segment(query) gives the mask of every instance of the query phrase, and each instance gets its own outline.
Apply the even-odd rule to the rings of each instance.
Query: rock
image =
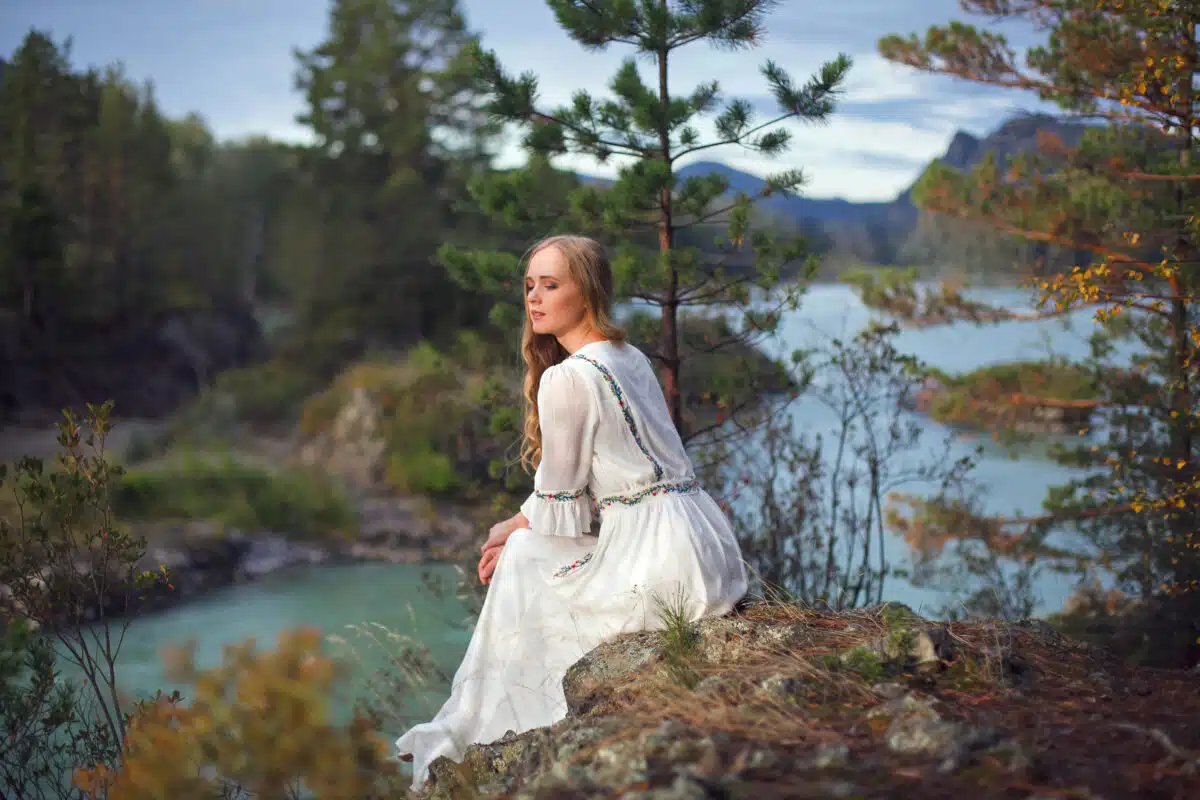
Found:
[[[781,701],[794,702],[802,684],[796,679],[777,673],[768,677],[759,684],[759,688],[762,693],[773,699]]]
[[[765,650],[783,652],[794,650],[804,640],[805,630],[803,623],[792,621],[772,621],[752,622],[740,616],[726,616],[703,619],[694,626],[698,641],[699,658],[710,663],[719,663],[740,659],[745,653]]]
[[[821,769],[838,768],[846,765],[849,760],[849,748],[842,742],[822,743],[808,763],[809,768]]]
[[[890,721],[884,735],[888,748],[899,754],[931,757],[939,762],[940,771],[949,771],[958,767],[965,756],[977,749],[995,744],[1000,740],[998,733],[990,729],[975,728],[959,722],[944,719],[937,710],[934,701],[907,693],[894,699],[882,707],[874,709],[868,714],[869,718],[889,717]]]
[[[724,677],[720,675],[711,675],[699,681],[693,689],[693,692],[699,695],[717,695],[721,693],[725,683]]]
[[[382,429],[383,411],[365,388],[354,387],[348,401],[336,414],[328,432],[319,434],[303,444],[300,450],[300,461],[307,466],[317,467],[336,475],[362,490],[372,490],[380,486],[386,442]]]
[[[1095,748],[1102,739],[1087,734],[1095,722],[1089,702],[1057,707],[1067,726],[1041,728],[1037,701],[1057,702],[1065,689],[1088,702],[1104,687],[1087,658],[1064,659],[1062,671],[1046,678],[1048,693],[1035,699],[998,682],[995,667],[1007,662],[1015,675],[1055,654],[1059,639],[1005,624],[952,623],[954,633],[893,607],[871,611],[775,613],[768,609],[697,622],[692,628],[704,678],[696,685],[663,683],[661,632],[650,631],[621,635],[596,647],[568,670],[563,682],[568,708],[566,718],[550,726],[470,749],[460,768],[440,762],[426,790],[433,797],[500,795],[541,800],[582,797],[697,798],[924,796],[941,796],[944,789],[987,797],[989,789],[1022,783],[1075,785],[1082,774],[1078,760],[1064,766],[1032,755],[1053,736],[1074,737],[1074,744]],[[856,639],[865,643],[854,649],[886,659],[950,665],[935,675],[913,675],[909,669],[839,669],[838,654]],[[932,779],[927,787],[911,782],[935,771],[955,774]],[[1008,733],[990,726],[998,720],[1022,724]],[[875,637],[881,612],[890,630],[888,637]],[[1017,643],[1031,656],[1024,660],[1010,648]],[[1105,785],[1089,780],[1088,791],[1104,791]],[[990,653],[998,640],[1007,648]]]
[[[949,642],[949,637],[940,629],[918,628],[897,628],[896,630],[863,646],[882,660],[891,661],[909,661],[919,666],[939,663],[953,659],[953,650]]]
[[[605,643],[591,651],[568,669],[563,681],[563,685],[569,715],[583,715],[602,702],[608,691],[619,680],[661,659],[660,634],[654,631],[646,631],[621,637]]]

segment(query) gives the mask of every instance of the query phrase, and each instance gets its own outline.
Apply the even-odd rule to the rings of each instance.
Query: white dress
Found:
[[[503,548],[469,646],[453,680],[451,696],[431,722],[415,726],[395,742],[400,753],[413,755],[413,790],[423,787],[430,763],[441,755],[460,762],[469,744],[493,742],[506,734],[554,724],[567,714],[562,681],[568,668],[601,642],[619,633],[661,628],[656,597],[676,606],[681,601],[690,619],[728,613],[747,591],[747,574],[734,533],[719,505],[696,484],[693,465],[670,418],[650,360],[632,345],[596,341],[543,373],[537,399],[543,443],[543,456],[534,478],[534,491],[521,507],[531,527],[515,530]],[[600,514],[599,537],[589,535],[592,515]]]

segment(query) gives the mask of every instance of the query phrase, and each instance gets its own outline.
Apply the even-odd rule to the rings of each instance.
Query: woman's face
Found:
[[[530,260],[527,270],[525,286],[526,309],[534,333],[560,337],[582,325],[586,316],[586,305],[580,287],[570,276],[566,259],[556,246],[548,246],[537,252]]]

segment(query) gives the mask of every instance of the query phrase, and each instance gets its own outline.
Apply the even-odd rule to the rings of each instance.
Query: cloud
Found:
[[[811,175],[810,195],[887,200],[907,186],[928,160],[942,153],[957,129],[982,135],[1016,112],[1036,106],[1028,97],[919,72],[884,60],[877,52],[877,40],[888,33],[922,33],[928,26],[963,17],[957,0],[844,0],[814,8],[811,4],[783,3],[767,21],[766,35],[758,48],[730,52],[695,44],[675,52],[671,65],[672,90],[680,94],[716,78],[727,96],[745,98],[762,112],[775,110],[759,67],[773,59],[800,83],[841,52],[855,61],[837,111],[827,126],[789,124],[794,144],[786,159],[772,162],[737,148],[714,149],[704,155],[758,174],[799,166]],[[162,107],[174,116],[197,110],[223,139],[262,133],[294,141],[307,141],[312,135],[294,120],[305,102],[292,85],[296,66],[292,48],[309,48],[325,38],[329,0],[229,0],[175,5],[147,0],[109,0],[101,10],[96,3],[1,0],[0,48],[10,53],[30,26],[49,28],[57,38],[74,37],[76,64],[107,64],[121,59],[134,80],[153,78]],[[607,97],[607,83],[630,49],[617,46],[599,52],[586,50],[565,35],[544,0],[460,0],[468,21],[511,73],[530,71],[537,75],[542,105],[565,104],[580,87]],[[564,167],[611,177],[620,161],[601,166],[586,158],[563,158]],[[499,165],[510,166],[524,160],[512,137],[501,147]],[[1005,29],[1018,47],[1029,43],[1031,32],[1010,26]],[[648,60],[639,63],[646,80],[652,80]]]
[[[711,149],[704,156],[762,176],[784,168],[802,168],[811,178],[805,192],[814,196],[840,196],[856,200],[888,200],[907,188],[929,161],[941,155],[959,129],[983,136],[1006,118],[1038,106],[1029,96],[929,74],[887,61],[876,51],[878,38],[889,33],[921,32],[930,25],[961,17],[957,0],[844,0],[813,13],[797,4],[784,4],[771,20],[764,43],[751,51],[722,52],[698,44],[675,52],[670,63],[672,91],[682,94],[709,80],[718,79],[724,97],[746,99],[763,121],[779,111],[760,68],[769,58],[789,72],[796,83],[804,82],[824,64],[844,52],[854,60],[835,114],[824,125],[785,124],[793,137],[790,153],[776,162],[735,146]],[[551,107],[566,103],[575,89],[586,88],[596,96],[608,96],[607,81],[630,51],[616,46],[605,52],[587,52],[558,29],[549,11],[541,6],[520,19],[493,6],[484,23],[484,45],[495,50],[504,67],[514,73],[530,71],[538,77],[541,104]],[[602,165],[584,156],[564,156],[557,161],[561,167],[612,178],[623,161],[615,158]],[[513,167],[524,159],[513,139],[501,150],[499,164]],[[654,85],[648,61],[638,63],[644,82]],[[698,126],[706,136],[712,133],[710,120]]]

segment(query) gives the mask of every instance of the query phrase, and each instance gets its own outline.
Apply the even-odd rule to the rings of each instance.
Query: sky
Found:
[[[813,197],[841,197],[856,201],[889,200],[909,185],[929,161],[943,153],[956,130],[984,136],[1013,115],[1047,109],[1030,95],[918,72],[886,61],[877,54],[877,39],[889,33],[923,33],[928,26],[963,17],[957,0],[835,0],[831,2],[783,1],[767,22],[767,39],[756,49],[728,52],[694,44],[675,52],[671,84],[681,94],[716,78],[725,96],[746,98],[769,112],[772,101],[758,67],[770,58],[789,71],[796,83],[803,83],[821,64],[843,52],[855,60],[835,115],[825,125],[791,125],[794,143],[784,158],[768,160],[735,145],[711,149],[703,156],[758,175],[800,167],[809,178],[803,193]],[[161,108],[172,117],[196,112],[225,140],[259,133],[291,141],[309,141],[309,132],[295,121],[304,100],[294,88],[295,48],[311,49],[326,36],[328,0],[0,0],[0,55],[11,55],[31,27],[50,32],[56,40],[72,39],[72,60],[77,67],[121,62],[129,78],[152,81]],[[618,45],[599,53],[585,51],[561,30],[543,0],[459,0],[469,23],[509,73],[535,72],[543,104],[556,106],[581,87],[603,97],[610,76],[630,51]],[[562,157],[557,165],[584,173],[612,177],[620,161],[601,166],[587,157]],[[523,157],[513,138],[498,152],[497,166],[516,166]],[[1002,30],[1018,48],[1039,40],[1034,31],[1013,27]]]

